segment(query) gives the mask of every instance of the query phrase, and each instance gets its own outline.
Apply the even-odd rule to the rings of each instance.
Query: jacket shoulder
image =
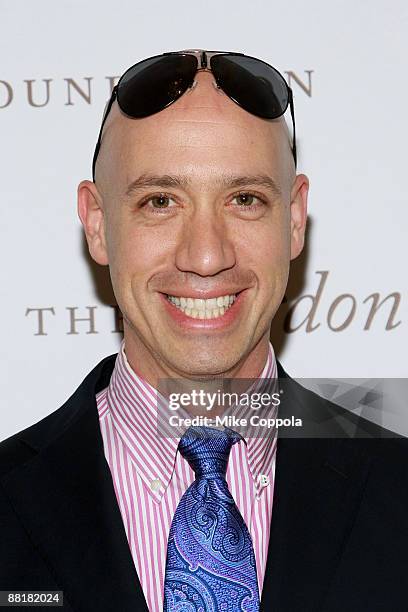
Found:
[[[290,409],[294,408],[297,412],[296,416],[304,418],[310,433],[316,433],[318,437],[323,437],[371,439],[400,439],[401,445],[405,448],[408,443],[408,438],[396,432],[386,428],[368,419],[353,411],[353,406],[345,408],[305,387],[287,373],[278,360],[278,377],[284,388],[288,391],[291,402]]]
[[[96,405],[95,395],[99,391],[108,386],[117,355],[116,353],[104,358],[90,371],[70,397],[58,408],[38,421],[7,438],[0,442],[0,477],[9,472],[15,467],[21,465],[34,456],[39,450],[64,432],[67,427],[75,420],[84,408],[90,405]]]

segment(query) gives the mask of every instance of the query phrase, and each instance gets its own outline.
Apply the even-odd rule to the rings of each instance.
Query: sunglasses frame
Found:
[[[92,172],[93,182],[95,182],[95,167],[100,148],[103,128],[114,101],[117,100],[120,108],[123,113],[130,117],[122,108],[118,97],[118,93],[119,87],[123,78],[127,73],[138,65],[148,60],[153,60],[157,58],[162,58],[174,55],[182,55],[186,54],[195,56],[197,60],[197,68],[194,77],[200,71],[210,71],[214,75],[216,86],[223,91],[222,86],[218,84],[217,80],[211,68],[211,57],[218,55],[229,55],[242,57],[254,60],[263,64],[275,71],[282,79],[286,86],[288,94],[288,101],[282,113],[273,118],[278,118],[284,114],[289,106],[293,125],[292,146],[292,151],[296,169],[297,165],[296,132],[293,96],[292,90],[281,73],[268,63],[254,57],[242,53],[221,51],[210,51],[199,49],[186,49],[186,50],[162,53],[140,61],[128,68],[121,76],[117,84],[113,87],[109,101],[106,105],[93,157],[92,166]],[[193,79],[193,84],[180,93],[177,97],[161,108],[163,110],[172,104],[183,95],[186,91],[194,86],[194,78]],[[226,92],[224,92],[227,96],[242,108],[244,108],[240,103]]]

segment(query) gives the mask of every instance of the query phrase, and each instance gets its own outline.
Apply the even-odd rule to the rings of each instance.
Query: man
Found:
[[[2,550],[0,560],[0,588],[4,590],[63,590],[65,610],[188,610],[359,611],[406,610],[404,580],[408,567],[406,442],[299,387],[276,360],[269,338],[271,323],[284,295],[291,261],[303,250],[309,182],[305,174],[296,174],[295,151],[280,108],[272,119],[261,115],[257,101],[259,79],[245,81],[253,66],[232,55],[229,66],[213,61],[204,53],[185,53],[199,61],[174,66],[160,63],[152,82],[142,81],[150,71],[130,70],[108,106],[95,155],[95,181],[82,180],[78,188],[78,211],[93,260],[109,267],[116,299],[123,315],[124,338],[119,352],[99,362],[61,409],[0,444]],[[274,380],[277,376],[290,384],[280,414],[293,414],[309,423],[309,434],[277,437],[277,431],[256,438],[211,428],[218,454],[211,453],[198,437],[160,437],[155,427],[158,414],[157,392],[161,379],[204,382],[245,379]],[[174,70],[168,101],[159,84],[169,69]],[[234,74],[240,74],[235,83],[247,83],[233,97]],[[279,87],[269,72],[265,74],[267,85]],[[192,451],[198,444],[207,463]],[[131,94],[122,85],[136,81]],[[204,511],[192,517],[195,502]],[[160,108],[135,108],[157,102]],[[245,553],[237,557],[237,542]],[[155,93],[148,100],[148,85]]]

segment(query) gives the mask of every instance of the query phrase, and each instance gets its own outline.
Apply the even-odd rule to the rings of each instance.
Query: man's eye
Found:
[[[157,195],[148,197],[140,203],[140,207],[150,209],[151,211],[158,212],[161,210],[166,210],[174,208],[170,203],[175,201],[171,197],[165,194],[159,194]]]
[[[238,205],[241,207],[255,207],[261,203],[262,203],[261,199],[257,196],[254,194],[246,192],[238,194],[232,198],[234,199],[232,200],[236,200]]]
[[[158,208],[160,209],[169,207],[169,203],[172,199],[168,196],[164,195],[160,195],[151,197],[150,199],[145,202],[146,204],[151,201],[153,209],[154,208]]]

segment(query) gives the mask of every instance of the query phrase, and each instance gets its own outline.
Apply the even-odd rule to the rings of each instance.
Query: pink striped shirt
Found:
[[[164,580],[168,535],[175,510],[184,492],[194,480],[194,473],[187,462],[177,450],[179,437],[157,436],[157,390],[134,372],[127,360],[123,339],[109,385],[96,395],[97,406],[105,454],[112,476],[115,491],[131,553],[149,610],[155,612],[162,612]],[[273,496],[276,448],[276,429],[268,436],[247,437],[232,446],[226,476],[227,483],[252,537],[255,553],[260,595],[262,590],[267,557]],[[276,378],[277,372],[273,348],[270,342],[268,357],[260,378]]]

